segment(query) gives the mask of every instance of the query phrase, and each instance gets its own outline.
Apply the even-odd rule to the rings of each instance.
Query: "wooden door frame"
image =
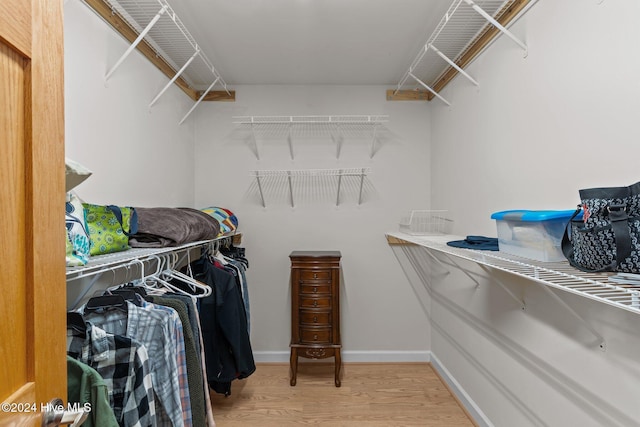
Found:
[[[64,202],[65,198],[64,175],[64,107],[63,2],[59,0],[9,0],[0,4],[0,25],[3,29],[0,38],[23,55],[26,81],[24,157],[25,161],[25,216],[20,225],[25,236],[27,301],[25,309],[27,321],[27,382],[4,401],[34,404],[37,409],[55,397],[66,399],[66,341],[65,332],[66,292],[64,252]],[[18,413],[0,414],[3,420],[17,421],[17,425],[35,424],[34,414]]]

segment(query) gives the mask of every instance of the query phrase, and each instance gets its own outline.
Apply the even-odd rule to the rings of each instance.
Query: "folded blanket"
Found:
[[[190,208],[174,208],[159,207],[155,208],[136,208],[138,216],[138,232],[129,238],[129,246],[134,247],[157,247],[178,246],[186,243],[214,239],[218,236],[220,229],[220,224],[215,218],[199,210]]]

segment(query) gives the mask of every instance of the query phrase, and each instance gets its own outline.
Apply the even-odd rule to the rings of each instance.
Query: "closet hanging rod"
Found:
[[[194,242],[175,247],[153,248],[132,248],[125,251],[109,254],[91,257],[87,265],[80,267],[70,267],[66,269],[66,276],[67,282],[89,277],[99,274],[124,268],[140,261],[147,262],[161,254],[177,253],[205,247],[216,241],[223,241],[226,239],[232,239],[241,235],[235,233],[226,235],[211,240]]]

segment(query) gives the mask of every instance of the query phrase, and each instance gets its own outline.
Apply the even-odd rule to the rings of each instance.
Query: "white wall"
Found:
[[[640,3],[633,1],[582,1],[572,0],[558,2],[542,1],[537,3],[511,30],[529,46],[527,57],[508,37],[502,37],[467,69],[481,85],[477,88],[460,76],[441,93],[454,105],[447,107],[436,100],[432,104],[432,128],[433,205],[451,210],[456,219],[456,234],[496,233],[489,217],[492,212],[507,209],[573,209],[578,202],[578,189],[599,186],[613,186],[629,184],[638,180],[636,160],[640,151],[637,117],[640,110],[640,86],[637,77],[640,66],[640,57],[633,54],[640,31],[635,23],[640,10]]]
[[[340,250],[343,256],[342,331],[345,360],[424,360],[427,356],[429,333],[422,309],[385,240],[383,232],[398,229],[398,222],[405,210],[429,207],[430,124],[427,106],[419,103],[390,103],[385,101],[385,87],[349,86],[238,86],[236,103],[208,103],[197,110],[196,146],[196,206],[201,207],[215,205],[227,207],[236,213],[251,265],[249,272],[252,324],[252,342],[258,358],[264,360],[287,360],[290,331],[289,253],[294,250]],[[290,157],[285,128],[275,135],[258,134],[259,160],[255,157],[251,133],[233,124],[233,115],[330,115],[389,114],[388,131],[380,133],[380,141],[373,159],[369,158],[371,141],[365,134],[345,137],[340,158],[336,160],[336,145],[328,133],[293,135],[294,161]],[[252,170],[328,169],[345,167],[371,167],[371,174],[366,182],[363,203],[358,205],[357,188],[350,188],[343,194],[340,206],[336,206],[336,186],[331,182],[317,182],[297,197],[292,208],[289,203],[287,183],[283,181],[276,194],[271,191],[266,194],[266,208],[262,206],[254,179],[249,175]]]
[[[93,171],[93,175],[76,189],[79,196],[88,202],[140,206],[192,206],[194,195],[193,179],[194,127],[191,117],[181,127],[177,124],[193,103],[177,86],[171,87],[151,110],[147,106],[169,79],[135,50],[105,83],[104,76],[130,45],[80,0],[65,1],[64,13],[65,47],[65,108],[66,156],[84,165]]]
[[[640,88],[640,57],[635,54],[640,33],[636,18],[640,15],[640,3],[633,1],[566,1],[539,1],[511,30],[530,46],[526,59],[514,42],[503,36],[467,69],[481,84],[477,89],[460,76],[441,94],[453,103],[451,107],[432,101],[432,206],[451,210],[455,218],[455,233],[460,235],[477,234],[495,235],[495,225],[489,218],[492,212],[507,209],[573,209],[578,202],[579,188],[625,185],[638,181]],[[639,315],[562,293],[561,297],[606,339],[606,352],[601,351],[584,325],[534,283],[498,273],[482,280],[479,287],[455,268],[450,275],[433,277],[432,332],[432,351],[496,426],[565,425],[596,426],[637,426],[640,413],[637,403],[640,368]],[[492,281],[499,277],[526,301],[525,312]],[[474,265],[463,266],[479,272]]]
[[[422,310],[384,238],[384,232],[396,227],[405,210],[429,207],[429,131],[428,106],[420,103],[386,103],[384,87],[237,87],[236,103],[202,103],[181,127],[177,123],[193,102],[176,87],[171,87],[151,110],[146,106],[168,79],[136,51],[130,55],[105,85],[104,75],[129,45],[80,1],[72,0],[65,4],[66,124],[66,155],[93,170],[94,175],[76,189],[81,198],[91,202],[143,206],[225,206],[238,215],[251,265],[248,275],[252,302],[252,342],[258,359],[287,360],[290,335],[289,254],[294,249],[337,249],[343,252],[342,333],[346,360],[425,360],[428,351],[429,328],[424,325]],[[291,161],[286,140],[282,134],[260,139],[261,160],[257,160],[246,134],[232,124],[232,116],[245,114],[261,115],[298,114],[389,114],[388,130],[379,132],[375,156],[370,160],[371,138],[364,132],[344,136],[340,159],[336,159],[336,145],[327,132],[294,139],[295,160]],[[310,169],[370,166],[372,172],[365,182],[362,205],[358,205],[358,188],[355,180],[344,181],[340,206],[336,207],[334,183],[326,183],[303,192],[292,210],[284,191],[274,199],[269,192],[267,209],[262,207],[250,169]]]

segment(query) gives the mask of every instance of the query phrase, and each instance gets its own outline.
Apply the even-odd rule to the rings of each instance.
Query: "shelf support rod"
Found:
[[[218,81],[221,77],[217,77],[211,84],[207,89],[207,90],[203,92],[201,96],[198,100],[187,113],[182,119],[179,123],[180,126],[188,117],[204,98]]]
[[[255,148],[256,159],[259,160],[260,160],[259,152],[256,134],[255,130],[255,126],[253,122],[254,117],[251,117],[252,122],[251,125],[251,130]]]
[[[158,93],[154,99],[150,102],[149,107],[152,107],[157,101],[165,92],[181,75],[196,57],[200,53],[198,48],[190,58],[183,66],[172,78],[164,88]]]
[[[291,160],[294,160],[294,155],[291,132],[292,130],[292,124],[290,123],[288,127],[287,141],[288,141],[289,148]]]
[[[550,296],[555,300],[573,316],[582,322],[583,326],[593,334],[599,341],[599,347],[602,351],[606,351],[606,344],[604,338],[579,314],[568,304],[547,286],[544,284],[540,284],[543,290]]]
[[[417,82],[442,101],[448,106],[452,105],[446,100],[438,93],[426,84],[423,82],[412,73],[410,71],[409,76],[411,76]]]
[[[372,143],[371,147],[370,158],[373,158],[375,153],[375,143],[376,141],[378,124],[377,123],[373,125],[372,138]]]
[[[333,131],[331,134],[332,138],[336,144],[336,158],[338,159],[340,158],[342,143],[343,138],[342,131],[342,130],[339,124],[338,124],[334,126],[336,130],[336,135],[334,135]]]
[[[461,271],[468,277],[476,284],[476,288],[480,286],[480,284],[477,279],[472,276],[467,270],[467,269],[463,268],[457,263],[455,261],[450,255],[445,252],[441,253],[456,267]]]
[[[291,205],[293,209],[295,207],[294,203],[293,192],[292,184],[291,171],[287,171],[288,181],[289,188],[290,192],[290,195]]]
[[[433,254],[431,253],[430,249],[425,247],[425,251],[429,256],[431,258],[444,270],[445,274],[446,275],[450,274],[450,271],[447,265],[446,265],[439,259]]]
[[[262,202],[263,207],[266,208],[266,204],[262,187],[260,179],[259,171],[258,173],[256,170],[255,175],[256,179],[260,195]]]
[[[478,82],[474,79],[460,67],[453,61],[439,50],[432,44],[429,44],[429,47],[444,60],[452,67],[458,71],[458,72],[464,76],[476,86],[479,86]]]
[[[365,172],[365,168],[362,168],[360,175],[360,183],[359,200],[358,204],[361,205],[362,201],[363,188],[364,178],[366,174]]]
[[[522,310],[526,310],[526,305],[524,301],[517,296],[515,294],[504,282],[493,275],[491,269],[487,265],[483,264],[478,264],[491,278],[494,282],[500,286],[507,294],[519,304]]]
[[[528,50],[527,46],[516,37],[502,25],[497,21],[490,15],[481,8],[472,0],[463,0],[478,13],[504,34],[506,35],[525,51],[525,56]]]
[[[108,72],[105,77],[105,80],[108,80],[115,71],[144,38],[161,17],[168,9],[168,5],[164,5],[160,10],[144,29],[138,36],[132,44],[131,44],[120,58]]]
[[[429,48],[428,42],[419,53],[417,57],[416,57],[406,73],[398,84],[396,90],[394,91],[394,95],[398,93],[398,92],[412,74],[414,69],[418,66],[422,59],[426,54]]]
[[[339,206],[340,196],[341,187],[342,175],[343,170],[339,170],[338,179],[337,197],[336,202],[336,206]]]

